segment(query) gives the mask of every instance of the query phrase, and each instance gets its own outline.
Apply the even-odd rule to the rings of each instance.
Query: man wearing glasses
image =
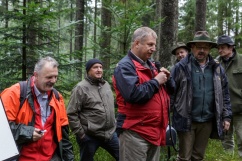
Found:
[[[231,109],[230,98],[228,90],[228,82],[224,70],[220,64],[216,63],[209,53],[211,48],[215,48],[217,44],[211,41],[207,31],[199,31],[195,33],[194,40],[187,43],[187,47],[191,48],[191,53],[186,57],[176,64],[172,70],[171,74],[176,84],[175,91],[171,98],[171,107],[173,107],[173,127],[178,131],[179,145],[179,154],[177,160],[180,161],[196,161],[204,159],[205,151],[209,138],[222,139],[223,137],[223,133],[229,129],[232,114]]]

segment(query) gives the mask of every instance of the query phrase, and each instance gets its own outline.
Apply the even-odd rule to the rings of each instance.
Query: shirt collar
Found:
[[[148,67],[146,68],[150,68],[150,63],[147,63],[150,61],[146,60],[148,61],[144,61],[138,57],[138,56],[133,53],[132,53],[131,49],[130,52],[131,56],[143,66]]]
[[[144,61],[137,56],[131,52],[142,64],[147,63],[147,61]]]
[[[42,95],[43,99],[44,98],[48,98],[48,96],[46,92],[43,94],[41,94],[37,87],[36,86],[35,84],[34,86],[34,90],[36,97],[38,97]]]
[[[209,57],[208,56],[206,63],[202,65],[200,65],[201,68],[205,68],[208,64],[210,60],[209,61]]]
[[[234,59],[235,53],[234,51],[233,54],[228,58],[223,58],[222,57],[223,61],[227,62],[231,60],[233,57]]]

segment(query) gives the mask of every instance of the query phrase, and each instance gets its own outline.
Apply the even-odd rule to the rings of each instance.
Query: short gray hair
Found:
[[[131,43],[133,44],[136,40],[138,40],[143,41],[146,37],[151,35],[152,36],[155,38],[157,38],[157,35],[155,31],[148,27],[141,27],[137,29],[136,29],[133,34]]]
[[[35,65],[34,72],[40,72],[43,67],[46,63],[50,63],[52,66],[54,68],[59,66],[58,62],[53,58],[49,56],[42,58],[38,60],[38,61]]]

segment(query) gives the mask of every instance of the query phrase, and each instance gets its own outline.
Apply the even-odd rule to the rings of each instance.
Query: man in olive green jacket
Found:
[[[231,101],[233,117],[232,119],[230,128],[222,143],[225,150],[226,150],[232,154],[234,153],[234,139],[233,134],[235,130],[237,137],[238,152],[240,157],[242,157],[242,123],[241,125],[242,119],[242,82],[241,84],[242,78],[242,55],[238,54],[236,51],[234,42],[233,42],[229,36],[223,35],[219,36],[217,41],[219,54],[218,61],[221,63],[224,68],[227,75],[229,85],[229,89]]]
[[[87,75],[84,80],[83,80],[76,85],[72,91],[69,103],[67,109],[67,113],[70,127],[72,131],[76,136],[77,143],[79,144],[80,150],[80,161],[93,161],[96,150],[101,147],[109,152],[115,159],[117,161],[119,160],[119,143],[117,135],[115,131],[116,129],[116,124],[114,104],[114,99],[112,91],[110,86],[108,82],[103,79],[103,64],[100,60],[96,59],[90,59],[86,64],[86,69]]]

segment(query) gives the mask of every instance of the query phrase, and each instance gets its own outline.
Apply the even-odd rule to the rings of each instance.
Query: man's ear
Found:
[[[227,48],[230,48],[233,52],[234,46],[230,46]]]
[[[141,40],[135,40],[134,42],[135,46],[139,45],[140,41]]]

